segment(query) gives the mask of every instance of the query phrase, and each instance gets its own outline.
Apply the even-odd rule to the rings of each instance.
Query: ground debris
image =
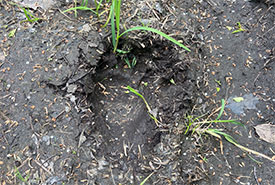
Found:
[[[275,125],[267,124],[261,124],[254,127],[256,129],[256,133],[259,135],[260,139],[261,139],[267,142],[275,144]]]

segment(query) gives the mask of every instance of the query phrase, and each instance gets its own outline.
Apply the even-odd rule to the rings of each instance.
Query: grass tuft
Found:
[[[112,41],[114,48],[113,53],[117,52],[118,42],[119,44],[119,39],[124,35],[129,32],[134,31],[140,30],[153,32],[163,37],[177,45],[181,47],[187,51],[190,52],[191,50],[173,38],[162,32],[156,29],[148,27],[143,26],[139,26],[131,28],[127,30],[120,34],[120,16],[121,0],[112,0],[112,5],[110,11],[111,26],[112,36]],[[108,19],[104,26],[105,27],[109,19],[108,17]]]
[[[233,124],[244,127],[245,128],[244,124],[241,123],[235,120],[220,120],[221,117],[223,113],[225,105],[225,100],[223,99],[222,98],[221,103],[220,112],[215,120],[208,120],[208,118],[201,121],[200,121],[202,117],[206,116],[204,115],[200,116],[193,119],[193,116],[187,116],[187,121],[186,125],[187,127],[184,134],[187,134],[188,132],[191,128],[192,126],[192,134],[196,133],[200,135],[204,134],[208,134],[213,136],[221,140],[222,140],[222,136],[229,142],[244,151],[252,154],[257,155],[269,160],[274,161],[273,159],[265,155],[254,150],[252,150],[239,144],[232,136],[226,133],[222,130],[214,128],[209,128],[214,125],[212,124],[215,123],[228,123]]]
[[[161,36],[172,42],[177,45],[181,47],[187,51],[190,52],[191,50],[173,38],[162,32],[156,29],[148,27],[143,27],[143,26],[141,27],[134,27],[129,29],[125,31],[121,34],[119,35],[118,39],[124,35],[125,34],[131,31],[142,30],[148,31],[156,33]]]
[[[30,176],[30,174],[26,175],[26,177],[23,177],[22,175],[17,168],[16,166],[15,168],[16,172],[15,173],[16,177],[20,180],[25,183],[27,182]]]
[[[119,39],[128,32],[140,30],[152,32],[157,34],[163,37],[177,45],[189,52],[192,51],[178,41],[164,33],[156,29],[144,26],[139,26],[128,29],[122,33],[120,33],[120,26],[121,0],[112,0],[112,3],[110,8],[109,15],[105,23],[102,27],[105,28],[108,24],[110,20],[111,22],[111,30],[112,36],[113,52],[124,53],[124,51],[118,49]],[[75,7],[66,10],[62,12],[65,13],[71,11],[75,11],[75,15],[77,18],[77,11],[75,10],[88,10],[94,13],[98,16],[98,19],[100,17],[99,12],[103,0],[98,1],[94,0],[94,3],[96,7],[95,10],[91,8],[87,7],[88,3],[88,0],[82,0],[81,6],[76,6],[76,0],[75,3]],[[108,0],[107,3],[111,0]]]
[[[25,10],[27,9],[23,7],[18,4],[17,4],[13,2],[7,2],[10,4],[16,6],[20,9],[22,9],[27,20],[21,21],[22,22],[29,21],[27,22],[33,23],[39,21],[37,20],[41,20],[41,18],[36,17],[33,15],[27,10]]]
[[[21,7],[23,10],[28,22],[33,23],[33,22],[37,22],[37,21],[41,19],[34,16],[28,11],[24,8],[22,7]]]

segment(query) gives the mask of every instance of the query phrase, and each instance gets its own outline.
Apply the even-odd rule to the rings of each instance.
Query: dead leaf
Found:
[[[259,135],[260,139],[261,139],[267,142],[275,144],[275,125],[265,124],[260,124],[262,125],[258,125],[254,128],[256,129],[256,133]]]
[[[84,143],[87,139],[85,135],[84,134],[85,128],[81,133],[79,138],[78,149],[80,147],[82,143]]]
[[[230,31],[233,29],[232,27],[228,26],[225,27]]]

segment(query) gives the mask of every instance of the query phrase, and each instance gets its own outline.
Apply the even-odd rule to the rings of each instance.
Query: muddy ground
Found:
[[[265,123],[274,124],[275,87],[274,80],[274,42],[274,3],[270,1],[221,1],[217,0],[195,1],[170,0],[166,1],[128,1],[122,3],[122,21],[128,28],[137,25],[145,24],[169,34],[190,48],[192,52],[187,52],[158,36],[148,32],[134,32],[121,39],[119,48],[132,52],[122,55],[112,53],[110,26],[102,29],[108,14],[103,13],[99,20],[91,11],[78,11],[78,18],[71,12],[65,14],[61,12],[74,5],[73,1],[59,1],[52,4],[42,1],[26,4],[33,1],[15,1],[20,4],[31,7],[30,12],[42,20],[31,23],[26,21],[23,11],[9,1],[2,0],[0,8],[0,67],[0,113],[1,121],[0,144],[0,184],[139,184],[152,173],[146,184],[275,184],[274,161],[248,153],[223,139],[221,140],[207,134],[199,135],[190,131],[186,133],[188,117],[204,116],[199,120],[216,119],[222,98],[226,100],[226,109],[221,119],[236,119],[244,124],[245,128],[230,124],[212,123],[211,128],[221,129],[236,139],[238,143],[273,158],[275,149],[274,144],[263,141],[255,131],[255,126]],[[129,91],[127,86],[137,89],[145,98],[158,121],[154,121],[148,114],[148,109],[142,99]],[[125,59],[138,62],[131,68],[125,63]],[[243,32],[231,33],[238,28],[237,21],[242,26]],[[244,102],[234,102],[233,97],[244,97]],[[101,12],[108,8],[107,4],[100,9]],[[95,6],[90,1],[88,6]]]

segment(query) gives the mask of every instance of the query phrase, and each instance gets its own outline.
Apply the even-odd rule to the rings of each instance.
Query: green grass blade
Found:
[[[124,60],[128,67],[129,68],[131,69],[132,67],[128,58],[125,58]]]
[[[246,127],[243,123],[233,120],[231,120],[231,124],[232,123],[236,125],[242,126],[242,127],[246,128]]]
[[[118,38],[120,31],[120,27],[119,29],[120,25],[120,14],[121,0],[115,0],[115,14],[116,22],[117,36]]]
[[[88,5],[88,0],[86,0],[85,3],[85,7],[89,6]]]
[[[116,42],[114,48],[114,53],[116,52],[118,45],[118,43],[120,36],[119,37],[120,31],[120,14],[121,0],[114,0],[115,2],[115,11],[116,27]]]
[[[215,123],[230,123],[244,127],[245,127],[245,125],[235,120],[215,120],[211,121],[207,121],[206,123],[212,122]]]
[[[26,17],[29,22],[32,22],[32,20],[29,16],[29,15],[28,11],[24,8],[22,7],[23,10]]]
[[[208,124],[215,123],[230,123],[235,124],[241,126],[245,128],[245,125],[241,123],[236,121],[237,120],[211,120],[209,121],[200,121],[196,122],[192,121],[195,123],[200,125],[201,124],[207,124],[210,123]]]
[[[23,7],[17,4],[12,2],[8,2],[9,4],[17,6],[18,8],[23,10],[26,18],[28,22],[31,22],[32,23],[37,21],[41,18],[38,18],[34,16],[28,11]]]
[[[67,9],[68,10],[63,11],[63,13],[65,13],[69,11],[76,10],[88,10],[96,14],[96,12],[90,8],[83,6],[78,6],[80,7],[75,7]]]
[[[130,50],[126,51],[118,49],[116,51],[121,54],[125,54],[130,53]]]
[[[30,16],[32,19],[31,18],[32,22],[35,22],[41,19],[34,16],[29,12],[27,11]]]
[[[142,95],[136,91],[136,90],[129,86],[126,87],[133,93],[140,97],[144,102],[148,111],[149,116],[154,120],[157,126],[158,126],[159,121],[158,120],[153,114],[151,109],[148,103],[143,96],[144,95]]]
[[[118,36],[120,37],[127,33],[131,31],[140,30],[150,31],[156,33],[170,41],[186,50],[187,51],[189,51],[190,53],[191,50],[176,40],[164,33],[156,29],[148,27],[135,27],[131,28],[125,31]]]
[[[207,130],[215,133],[220,135],[224,136],[226,140],[235,145],[236,143],[237,145],[237,141],[231,136],[219,130],[215,129],[207,129]]]
[[[27,182],[30,176],[30,174],[26,174],[28,175],[24,178],[19,171],[17,167],[15,167],[16,170],[15,175],[23,182]]]
[[[98,14],[100,6],[101,6],[103,0],[100,0],[100,2],[96,4],[96,11],[98,18],[99,16],[99,14]],[[95,1],[96,1],[97,0],[95,0]]]
[[[242,28],[242,26],[240,22],[237,22],[238,28],[238,30],[233,31],[232,34],[238,33],[241,32],[246,31],[246,30]]]
[[[102,27],[103,28],[105,28],[108,24],[111,18],[113,11],[113,7],[112,9],[113,5],[112,3],[110,10],[109,15],[105,23]]]
[[[132,61],[132,65],[131,63],[132,68],[136,66],[137,62],[136,57],[134,57]]]
[[[147,109],[148,109],[149,113],[151,110],[151,109],[149,105],[143,96],[144,95],[142,95],[136,91],[136,90],[129,86],[126,87],[130,90],[130,91],[138,96],[143,100],[145,104]]]
[[[255,159],[250,155],[248,153],[248,156],[251,160],[255,162],[259,165],[262,165],[264,163]]]
[[[239,148],[247,152],[249,152],[256,155],[260,156],[269,160],[275,162],[272,158],[264,154],[258,152],[254,150],[252,150],[239,144],[233,137],[223,132],[216,129],[209,129],[207,130],[213,131],[213,132],[221,135],[225,137],[226,140],[234,145]]]
[[[27,21],[32,23],[37,21],[41,18],[38,18],[34,16],[28,11],[25,9],[25,8],[21,7],[23,9],[25,16],[27,19]]]
[[[17,168],[15,166],[16,171],[15,175],[23,182],[25,182],[25,180]]]
[[[241,126],[245,128],[245,125],[235,120],[219,120],[221,117],[224,111],[225,105],[225,101],[223,98],[221,101],[221,109],[217,117],[213,122],[216,123],[230,123],[235,124]]]
[[[145,178],[140,184],[140,185],[144,185],[147,180],[155,173],[153,172]]]
[[[220,119],[221,115],[222,116],[225,106],[225,101],[223,98],[221,101],[221,109],[218,116],[217,116],[216,120]]]
[[[116,32],[115,28],[114,13],[114,3],[112,3],[111,10],[111,26],[112,38],[112,42],[114,49],[116,45]],[[114,2],[115,0],[112,1]]]
[[[184,133],[184,135],[186,135],[193,123],[192,121],[188,120],[189,121],[188,124],[186,122],[185,126],[186,124],[186,129]]]
[[[244,124],[235,120],[229,120],[226,122],[230,123],[241,126],[245,128],[246,128]]]
[[[214,129],[207,129],[205,132],[220,139],[221,139],[221,136],[212,130],[216,130]]]
[[[236,30],[231,33],[233,34],[245,31],[244,29],[238,29],[240,30]]]

